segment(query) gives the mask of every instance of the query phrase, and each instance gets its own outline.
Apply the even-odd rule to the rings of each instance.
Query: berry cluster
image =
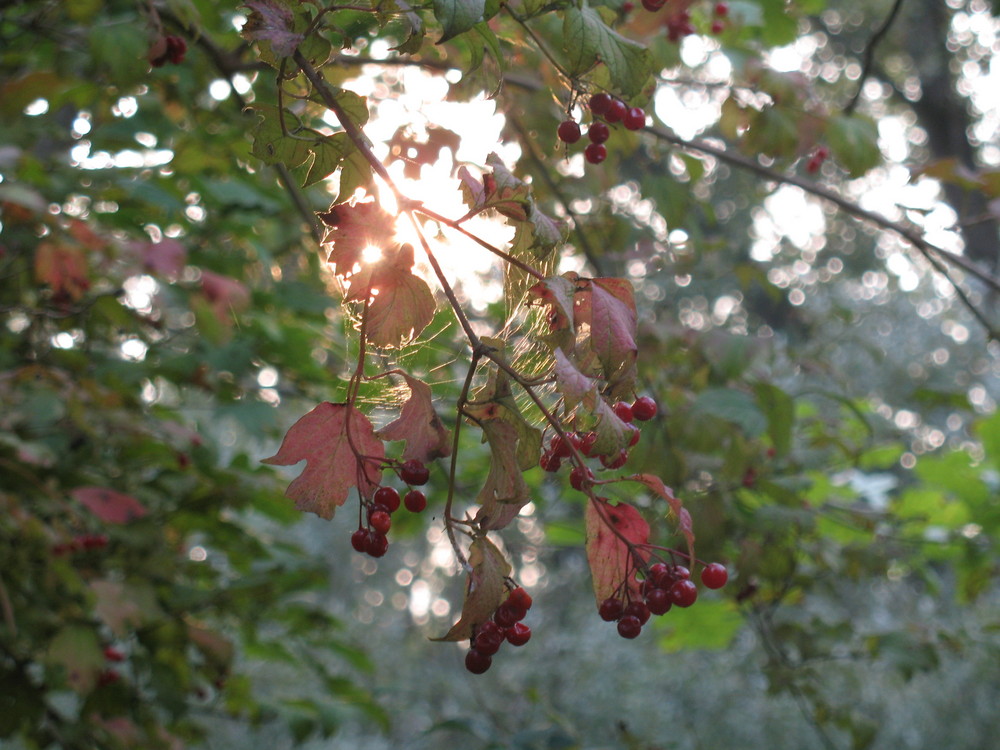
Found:
[[[473,674],[481,674],[488,670],[492,663],[492,656],[497,653],[505,640],[513,646],[524,646],[531,637],[531,629],[522,622],[532,604],[532,597],[521,587],[515,587],[494,612],[491,619],[484,622],[477,627],[471,640],[471,647],[465,658],[466,669]]]
[[[829,156],[829,149],[824,145],[819,145],[814,151],[808,160],[805,167],[806,171],[811,174],[818,172],[822,165]]]
[[[640,587],[642,599],[632,600],[628,591],[623,588],[623,595],[606,598],[599,606],[599,616],[605,621],[616,622],[619,635],[627,639],[636,638],[652,614],[659,616],[665,614],[674,606],[685,608],[693,605],[697,599],[698,591],[688,568],[682,565],[672,565],[661,561],[649,566]],[[711,589],[723,588],[729,577],[725,567],[719,563],[712,563],[703,567],[701,579],[704,586]]]
[[[611,132],[610,126],[620,122],[628,130],[640,130],[645,126],[646,118],[644,110],[638,106],[630,108],[621,100],[604,93],[599,93],[590,97],[588,106],[594,118],[588,128],[587,135],[590,142],[585,149],[584,156],[588,163],[599,164],[607,158],[605,142],[609,139]],[[560,141],[567,144],[573,144],[579,141],[583,135],[580,124],[573,120],[565,120],[558,125],[557,134]]]
[[[678,42],[686,36],[696,33],[696,29],[692,22],[691,12],[686,8],[679,11],[670,13],[664,21],[667,31],[667,37],[672,42]],[[711,28],[711,33],[717,35],[722,33],[726,27],[726,18],[729,13],[728,2],[718,2],[713,5]],[[643,6],[647,11],[655,13],[659,11],[667,4],[667,0],[641,0]]]
[[[389,546],[387,535],[391,527],[391,515],[403,504],[410,512],[419,513],[426,509],[427,499],[423,492],[412,487],[425,485],[429,478],[429,471],[423,463],[412,458],[401,465],[399,471],[399,478],[412,488],[401,498],[399,492],[393,487],[381,486],[374,492],[371,502],[364,504],[367,525],[359,524],[359,528],[351,535],[351,544],[356,551],[365,553],[376,558],[384,556]]]
[[[603,466],[608,469],[617,469],[622,467],[628,459],[628,449],[621,449],[616,455],[600,455],[595,452],[594,448],[598,435],[593,431],[567,433],[566,439],[559,435],[554,435],[551,439],[548,447],[541,455],[539,464],[545,471],[556,472],[561,469],[562,459],[571,457],[574,448],[584,456],[598,458]],[[638,397],[631,405],[625,402],[617,402],[612,408],[615,414],[621,421],[631,425],[633,431],[628,447],[632,447],[639,441],[640,429],[632,423],[636,420],[647,421],[656,416],[658,409],[655,400],[647,396]],[[572,469],[570,475],[570,482],[573,489],[582,490],[586,480],[594,478],[591,471],[577,466]]]
[[[161,67],[167,63],[180,64],[184,59],[187,49],[186,41],[182,37],[174,35],[158,36],[150,46],[148,53],[149,62],[154,67]]]

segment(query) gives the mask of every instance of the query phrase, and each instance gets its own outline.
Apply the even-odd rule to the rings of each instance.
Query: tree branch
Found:
[[[852,114],[858,105],[866,80],[870,76],[874,62],[874,56],[875,48],[887,33],[898,15],[904,0],[895,0],[894,4],[884,22],[873,34],[865,50],[863,70],[858,82],[857,91],[845,108],[844,112],[848,115]]]

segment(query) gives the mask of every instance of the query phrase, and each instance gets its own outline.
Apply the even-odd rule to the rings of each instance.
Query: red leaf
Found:
[[[337,508],[346,502],[350,487],[357,487],[363,496],[370,497],[380,482],[382,473],[380,465],[385,456],[383,442],[378,439],[368,418],[349,405],[324,402],[302,417],[289,429],[276,455],[261,461],[273,465],[293,465],[303,460],[307,462],[304,470],[287,488],[285,495],[294,500],[298,509],[331,520]],[[362,461],[357,452],[367,459]]]
[[[186,248],[177,240],[168,238],[158,242],[145,245],[141,250],[143,267],[148,271],[169,278],[176,278],[183,269],[187,258]]]
[[[691,517],[688,511],[684,508],[680,499],[676,498],[671,488],[667,487],[659,477],[649,474],[636,474],[627,478],[642,483],[648,487],[667,502],[677,519],[679,531],[684,535],[691,561],[695,559],[694,543],[695,539]]]
[[[425,464],[435,459],[451,455],[451,433],[442,423],[434,409],[430,386],[398,369],[392,372],[404,378],[410,390],[410,396],[401,408],[399,417],[377,433],[382,440],[388,441],[405,440],[406,446],[402,455],[402,460],[416,459]]]
[[[628,392],[632,390],[636,375],[637,344],[635,340],[637,328],[637,314],[631,285],[626,281],[619,279],[593,279],[591,285],[590,298],[590,324],[593,347],[602,365],[606,378],[614,393]]]
[[[636,555],[645,560],[648,555],[647,550],[632,550],[628,544],[643,546],[648,544],[649,528],[647,523],[635,508],[625,503],[613,506],[604,498],[592,498],[586,509],[586,550],[592,577],[593,588],[598,607],[606,599],[615,595],[626,581],[635,598],[640,598],[637,583],[634,576],[635,567],[640,561]]]
[[[320,218],[329,228],[323,240],[324,244],[333,244],[327,260],[335,266],[335,274],[345,277],[353,273],[355,265],[361,263],[363,252],[369,246],[379,247],[385,250],[393,245],[394,225],[393,217],[373,201],[354,204],[341,204],[333,207],[327,212],[318,214]]]
[[[131,496],[105,487],[88,486],[75,488],[70,493],[73,498],[84,505],[95,515],[106,523],[124,524],[147,515],[147,510],[138,500]]]
[[[74,301],[79,300],[91,286],[84,249],[80,247],[43,241],[36,247],[34,275],[39,282],[50,286],[57,298],[67,298]]]
[[[233,314],[247,309],[250,304],[250,292],[244,284],[233,278],[206,270],[201,270],[201,286],[205,296],[211,305],[213,312],[221,323],[228,324],[232,322]]]
[[[597,398],[596,393],[597,385],[596,381],[580,372],[575,365],[566,355],[561,348],[556,348],[553,353],[555,361],[554,370],[557,391],[563,395],[567,409],[571,410],[582,402],[592,405],[596,403]]]
[[[461,641],[471,638],[473,629],[490,618],[505,596],[506,590],[505,580],[510,575],[511,567],[499,549],[486,536],[473,540],[470,550],[469,561],[472,571],[468,574],[466,595],[459,621],[443,636],[431,640],[442,641]]]

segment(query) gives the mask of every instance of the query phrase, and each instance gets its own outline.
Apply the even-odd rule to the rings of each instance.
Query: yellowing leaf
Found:
[[[37,245],[35,257],[35,277],[41,283],[49,285],[58,299],[80,300],[91,284],[84,249],[78,246],[44,241]]]
[[[517,427],[509,421],[499,418],[483,421],[482,426],[490,447],[490,469],[485,483],[476,500],[482,505],[475,518],[483,528],[491,530],[503,528],[513,520],[530,498],[530,491],[523,477],[518,457],[518,445],[521,439]],[[539,455],[536,447],[535,456]]]
[[[379,484],[382,472],[381,463],[384,458],[384,445],[375,435],[373,426],[366,416],[348,405],[324,402],[298,420],[288,431],[276,455],[261,461],[273,465],[293,465],[305,459],[306,466],[302,473],[288,486],[285,495],[294,500],[298,510],[314,513],[325,519],[331,519],[337,508],[346,502],[350,487],[356,487],[363,496],[370,497]]]
[[[469,555],[469,563],[472,569],[467,578],[467,588],[460,618],[444,636],[431,640],[444,641],[460,641],[470,639],[474,629],[490,618],[505,596],[506,590],[505,580],[510,575],[511,567],[499,549],[487,537],[479,537],[472,542]]]
[[[648,544],[649,528],[647,523],[635,508],[625,503],[612,505],[604,498],[594,498],[588,503],[585,517],[586,531],[586,552],[592,576],[593,589],[598,607],[604,600],[617,594],[627,584],[635,599],[640,597],[634,574],[636,567],[648,557],[648,550],[635,548]]]
[[[442,423],[433,406],[431,390],[427,384],[397,369],[394,373],[402,376],[410,390],[410,396],[401,408],[399,417],[377,433],[380,438],[387,441],[406,440],[406,445],[402,455],[402,460],[415,459],[425,463],[451,454],[451,433]]]

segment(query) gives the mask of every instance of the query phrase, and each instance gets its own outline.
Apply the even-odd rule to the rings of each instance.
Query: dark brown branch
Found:
[[[904,0],[895,0],[894,4],[884,22],[873,34],[866,48],[862,73],[859,79],[857,91],[845,108],[845,114],[850,115],[857,108],[866,80],[870,76],[874,62],[875,49],[887,33],[898,15]]]

